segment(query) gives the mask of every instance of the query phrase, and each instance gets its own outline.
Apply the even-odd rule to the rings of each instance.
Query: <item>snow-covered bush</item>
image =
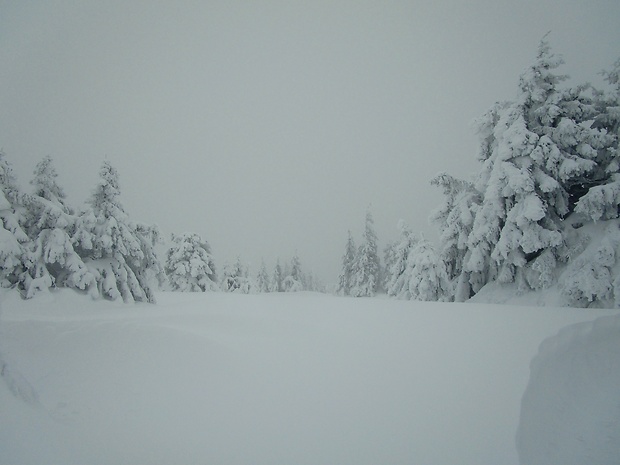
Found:
[[[214,262],[212,257],[210,245],[196,233],[187,232],[179,235],[172,235],[172,244],[168,250],[166,256],[165,271],[173,290],[187,292],[214,291],[218,289]]]
[[[430,242],[424,239],[420,239],[411,250],[407,259],[407,268],[403,274],[409,278],[406,284],[406,292],[412,300],[433,301],[451,301],[453,293],[445,264],[441,258],[436,252]]]

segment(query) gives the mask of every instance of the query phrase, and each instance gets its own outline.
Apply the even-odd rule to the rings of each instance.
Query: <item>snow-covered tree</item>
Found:
[[[407,258],[406,271],[402,274],[408,278],[408,282],[406,282],[406,289],[401,290],[401,294],[407,294],[412,300],[431,301],[448,301],[452,300],[453,290],[447,272],[445,264],[430,242],[424,239],[420,239],[412,248]]]
[[[560,291],[569,306],[586,307],[594,306],[613,307],[620,307],[620,276],[618,272],[618,253],[620,249],[620,231],[618,222],[614,221],[607,227],[604,235],[599,241],[591,243],[586,250],[569,263],[559,279]]]
[[[10,164],[6,161],[4,153],[0,151],[0,287],[12,287],[20,281],[24,272],[24,255],[25,251],[24,244],[28,241],[28,237],[22,227],[21,203],[22,197],[17,186]]]
[[[356,260],[356,248],[353,237],[350,230],[348,232],[348,237],[345,249],[345,252],[342,258],[342,270],[339,276],[339,282],[337,290],[337,293],[341,295],[350,295],[351,288],[353,284],[355,260]]]
[[[611,71],[604,71],[603,76],[614,89],[610,95],[600,92],[596,94],[598,114],[592,126],[606,131],[612,141],[604,150],[599,150],[597,158],[597,170],[590,179],[582,184],[583,189],[587,188],[587,192],[577,202],[575,211],[583,214],[595,221],[602,219],[611,219],[619,217],[620,195],[620,152],[619,148],[620,132],[620,59],[615,62]]]
[[[26,248],[25,260],[26,272],[21,276],[26,298],[31,298],[37,292],[47,289],[52,286],[65,287],[86,291],[95,286],[95,278],[73,247],[70,235],[74,228],[76,218],[66,203],[64,191],[57,183],[57,175],[51,157],[47,156],[37,164],[31,184],[34,188],[34,194],[25,197],[27,234],[31,238]]]
[[[225,265],[223,275],[221,289],[226,292],[231,292],[247,294],[251,293],[253,289],[252,283],[248,276],[249,276],[248,270],[243,267],[240,256],[236,260],[232,266],[228,265]]]
[[[454,300],[459,302],[467,300],[472,294],[472,282],[478,290],[482,282],[479,276],[472,276],[471,272],[463,270],[463,264],[469,260],[470,252],[468,245],[468,241],[477,211],[481,202],[481,196],[472,182],[465,181],[457,179],[445,173],[441,173],[431,180],[431,184],[441,188],[444,195],[444,203],[431,214],[431,222],[438,226],[441,232],[439,240],[440,246],[440,255],[447,268],[448,277],[452,281],[455,292]]]
[[[392,255],[390,259],[391,263],[388,271],[389,279],[386,290],[388,295],[402,299],[407,300],[411,298],[408,287],[410,276],[407,272],[407,261],[411,251],[414,247],[418,240],[413,233],[402,220],[397,224],[400,231],[400,241],[396,244],[392,250]]]
[[[379,290],[380,282],[380,264],[377,249],[377,237],[374,228],[374,223],[370,209],[366,214],[365,228],[362,243],[359,247],[355,262],[354,271],[354,278],[350,293],[354,297],[372,296]]]
[[[215,266],[209,243],[196,233],[188,232],[178,235],[172,235],[172,246],[168,249],[166,257],[165,270],[173,290],[188,292],[197,292],[214,291],[218,289]]]
[[[106,160],[100,169],[100,180],[89,201],[89,208],[80,214],[76,222],[76,227],[72,239],[76,250],[95,277],[99,294],[110,299],[122,297],[124,301],[143,301],[154,302],[152,275],[162,280],[163,271],[154,251],[154,243],[157,239],[156,228],[139,227],[130,220],[119,200],[120,194],[118,171]]]
[[[296,292],[303,291],[305,288],[304,276],[301,267],[301,263],[299,258],[296,253],[292,258],[288,272],[282,283],[284,293],[285,292]]]
[[[262,259],[260,268],[258,273],[256,277],[256,288],[257,292],[263,293],[270,292],[270,281],[265,262]]]
[[[272,276],[270,284],[270,292],[283,292],[283,274],[279,258],[278,258],[275,265]]]
[[[585,86],[562,90],[558,85],[566,77],[554,74],[554,70],[562,64],[562,60],[551,52],[548,42],[544,39],[540,44],[536,61],[520,78],[517,101],[495,105],[479,122],[478,129],[481,140],[480,159],[484,166],[475,186],[482,196],[482,202],[477,211],[468,241],[471,254],[463,265],[464,270],[477,278],[479,282],[470,282],[474,293],[488,281],[517,282],[521,289],[545,287],[549,282],[549,271],[556,259],[564,259],[561,250],[565,245],[560,222],[571,210],[576,189],[595,168],[597,153],[611,142],[605,132],[591,126],[591,121],[595,114]]]

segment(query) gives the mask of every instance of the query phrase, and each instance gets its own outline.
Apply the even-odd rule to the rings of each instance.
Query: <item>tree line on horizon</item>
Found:
[[[620,305],[620,229],[618,221],[609,221],[604,236],[593,245],[584,224],[619,218],[620,199],[620,60],[602,74],[613,90],[607,93],[587,84],[562,87],[567,77],[556,72],[564,60],[552,52],[546,38],[541,41],[535,61],[520,76],[515,100],[496,103],[475,123],[480,142],[477,157],[482,169],[472,180],[462,180],[442,172],[430,182],[442,190],[445,199],[430,219],[440,230],[439,242],[435,245],[399,222],[399,239],[386,245],[381,263],[371,210],[367,210],[362,242],[357,246],[349,230],[336,293],[362,298],[382,292],[399,299],[453,301],[467,301],[489,283],[514,284],[519,292],[546,289],[557,283],[569,306]],[[173,234],[163,265],[155,250],[162,241],[157,227],[131,221],[121,204],[118,172],[107,160],[101,165],[99,181],[82,211],[69,206],[49,155],[35,167],[31,193],[21,193],[6,157],[0,151],[0,286],[18,289],[26,299],[52,287],[67,287],[101,298],[154,302],[154,289],[167,288],[178,291],[281,292],[325,289],[311,273],[303,273],[297,254],[281,267],[279,259],[270,274],[264,262],[254,277],[238,258],[218,275],[209,243],[196,233]]]

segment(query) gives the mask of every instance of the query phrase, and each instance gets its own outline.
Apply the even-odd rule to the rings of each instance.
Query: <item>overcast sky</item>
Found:
[[[271,269],[277,256],[286,261],[297,251],[304,267],[331,284],[336,280],[348,230],[361,237],[366,209],[371,204],[381,245],[396,237],[399,218],[432,240],[438,232],[428,224],[429,213],[441,203],[441,193],[428,182],[439,171],[467,178],[478,170],[476,158],[477,141],[470,123],[496,101],[515,97],[519,74],[533,61],[540,38],[547,32],[554,51],[563,55],[567,64],[561,69],[576,81],[602,82],[597,74],[620,57],[620,1],[614,0],[342,1],[338,0],[290,1],[172,1],[0,0],[0,145],[25,189],[37,161],[51,154],[71,203],[80,207],[96,183],[101,162],[106,158],[120,171],[123,205],[133,220],[158,224],[167,240],[171,232],[196,231],[211,243],[218,267],[239,255],[255,274],[263,257]]]

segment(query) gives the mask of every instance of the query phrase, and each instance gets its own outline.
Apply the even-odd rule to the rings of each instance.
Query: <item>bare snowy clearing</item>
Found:
[[[0,320],[0,364],[4,364],[0,393],[0,446],[2,463],[125,464],[181,463],[272,464],[337,464],[418,463],[448,464],[519,463],[514,438],[519,424],[521,401],[530,377],[529,367],[542,341],[566,326],[618,313],[611,310],[518,307],[478,304],[449,304],[342,298],[311,293],[247,295],[215,293],[160,293],[156,305],[93,301],[67,290],[23,301],[14,293],[3,293]]]

